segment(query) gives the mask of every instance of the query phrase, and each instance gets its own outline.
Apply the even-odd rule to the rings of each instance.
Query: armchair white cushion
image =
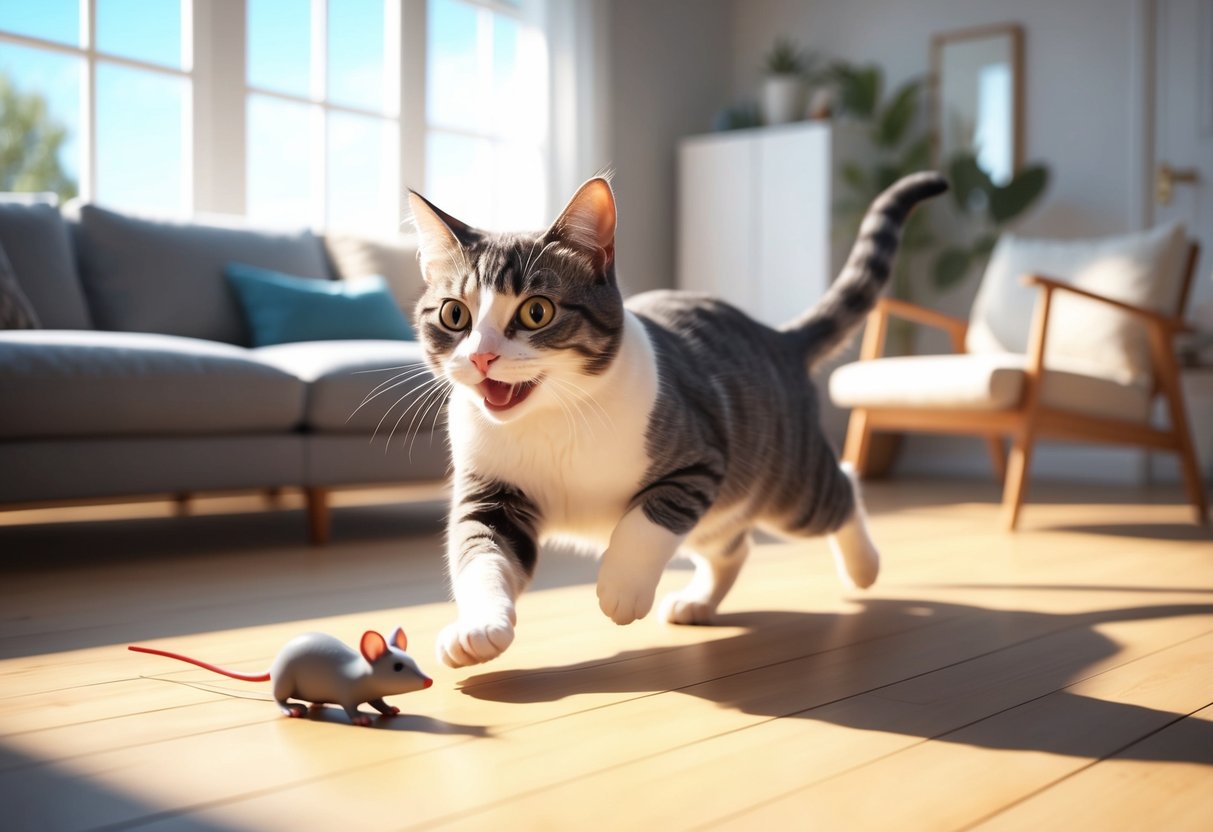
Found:
[[[829,396],[837,406],[852,408],[921,408],[937,410],[1004,410],[1016,407],[1020,403],[1025,384],[1025,356],[1006,353],[893,357],[851,363],[837,369],[829,379]],[[1041,393],[1041,403],[1069,411],[1126,420],[1145,421],[1150,411],[1150,388],[1142,383],[1124,384],[1094,375],[1051,369],[1045,375]]]
[[[1102,238],[1059,241],[1023,238],[1006,233],[995,247],[972,308],[966,340],[966,352],[1026,354],[1032,314],[1040,292],[1020,281],[1025,274],[1041,274],[1127,303],[1174,315],[1186,266],[1187,240],[1182,225],[1172,224],[1141,233]],[[1061,292],[1053,299],[1044,366],[1087,373],[1127,384],[1149,382],[1151,362],[1143,328],[1131,316],[1109,305]]]

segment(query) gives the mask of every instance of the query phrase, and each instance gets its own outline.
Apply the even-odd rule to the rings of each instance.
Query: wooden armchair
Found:
[[[1173,343],[1175,335],[1189,328],[1182,319],[1199,250],[1175,227],[1124,239],[1152,241],[1143,249],[1157,259],[1147,287],[1138,268],[1132,281],[1141,302],[1126,300],[1135,292],[1102,277],[1129,262],[1116,250],[1082,241],[1078,274],[1049,277],[1016,267],[1033,259],[1035,242],[1003,238],[993,256],[969,322],[902,301],[883,297],[868,319],[859,361],[837,369],[829,381],[834,403],[852,409],[843,456],[864,475],[873,431],[967,434],[985,438],[998,477],[1004,482],[1003,519],[1008,531],[1017,528],[1034,445],[1041,438],[1132,445],[1179,454],[1188,498],[1200,524],[1208,523],[1205,489],[1190,434]],[[955,355],[882,358],[891,315],[941,330],[949,336]],[[1024,302],[1005,302],[1014,292],[1036,294],[1019,352],[993,341],[1015,341],[1016,326],[998,318],[994,339],[977,313],[1003,318]],[[1167,403],[1169,428],[1155,428],[1149,419],[1158,396]],[[1058,264],[1066,260],[1064,244],[1048,243],[1041,261]],[[1110,328],[1091,318],[1095,308],[1120,315]],[[1132,348],[1136,342],[1146,366],[1134,367]],[[1059,305],[1070,303],[1071,321],[1059,320]],[[1105,294],[1091,287],[1111,282],[1118,291]],[[1003,243],[1028,250],[1026,258],[1005,250]],[[1086,332],[1093,338],[1087,346],[1078,343]],[[1141,245],[1131,252],[1140,264]],[[1004,438],[1011,442],[1009,457],[1004,452]],[[1110,344],[1098,341],[1111,333]],[[985,331],[975,334],[974,321]]]

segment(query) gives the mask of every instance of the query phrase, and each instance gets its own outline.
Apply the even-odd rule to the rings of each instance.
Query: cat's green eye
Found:
[[[440,320],[444,327],[453,331],[460,331],[465,329],[471,324],[471,315],[465,304],[458,300],[448,299],[442,304],[439,314]]]
[[[530,330],[537,330],[549,324],[555,316],[555,306],[549,299],[539,296],[528,298],[520,307],[517,314],[517,319],[520,324]]]

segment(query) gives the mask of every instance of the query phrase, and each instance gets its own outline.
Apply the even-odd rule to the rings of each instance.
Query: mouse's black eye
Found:
[[[398,672],[402,671],[404,667],[404,664],[400,662],[396,662],[394,665],[394,671]]]

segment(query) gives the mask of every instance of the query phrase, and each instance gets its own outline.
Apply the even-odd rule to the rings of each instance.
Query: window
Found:
[[[0,89],[6,97],[0,118],[12,119],[27,140],[22,160],[4,158],[0,189],[53,190],[64,199],[76,195],[117,207],[169,214],[187,213],[192,208],[189,129],[192,86],[187,47],[183,35],[181,0],[46,0],[36,3],[0,3]]]
[[[399,47],[399,0],[247,0],[247,214],[253,218],[384,232],[394,231],[400,222],[402,191],[399,172]]]
[[[547,49],[541,28],[520,4],[463,0],[429,0],[427,27],[425,182],[427,196],[447,211],[475,225],[498,229],[537,228],[545,221],[548,160],[548,100]]]
[[[459,217],[488,228],[536,227],[546,220],[550,170],[548,46],[544,34],[547,0],[199,0],[0,0],[0,118],[17,121],[25,145],[14,162],[0,143],[0,190],[52,190],[120,208],[160,214],[243,213],[258,222],[346,228],[383,234],[396,230],[407,215],[406,187],[416,188]]]

